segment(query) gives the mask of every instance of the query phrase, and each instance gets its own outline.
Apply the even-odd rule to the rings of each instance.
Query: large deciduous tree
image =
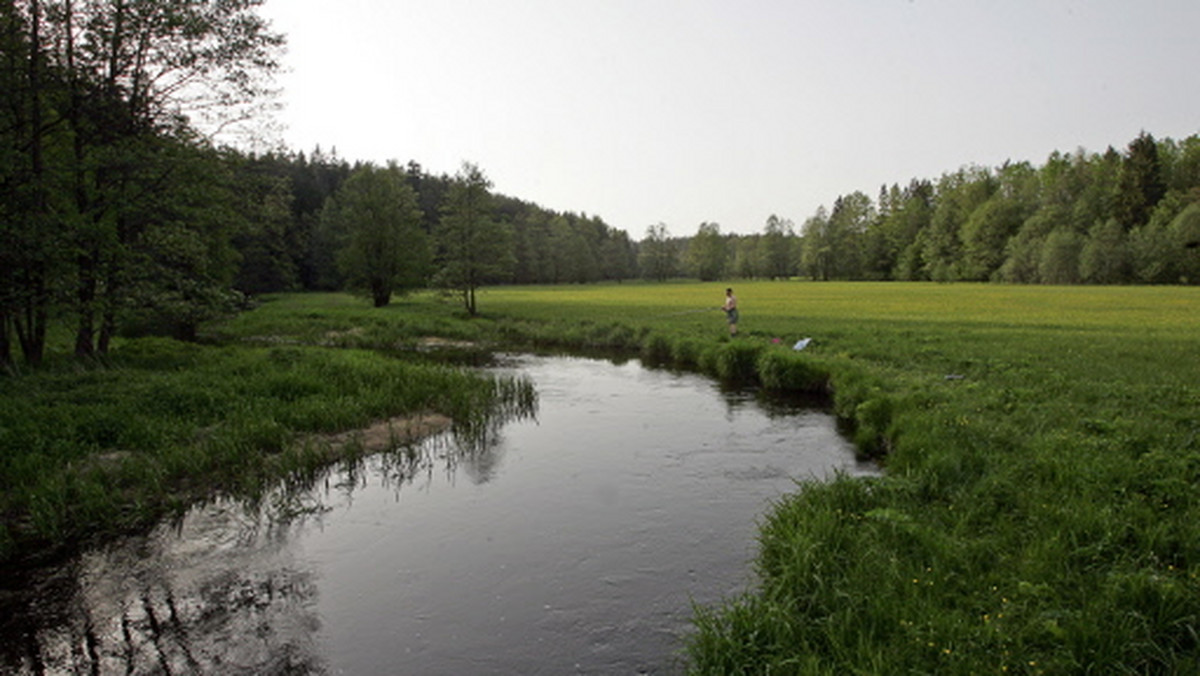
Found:
[[[416,193],[406,182],[404,173],[395,165],[382,168],[367,165],[357,169],[341,186],[338,192],[330,199],[322,213],[322,218],[329,222],[331,231],[344,233],[345,239],[338,255],[338,265],[350,288],[365,292],[372,300],[375,307],[387,306],[394,292],[402,292],[422,286],[426,281],[430,256],[427,235],[421,228],[422,216]]]
[[[759,239],[760,255],[763,266],[763,273],[768,277],[774,279],[786,279],[792,275],[795,269],[794,260],[793,241],[795,236],[793,224],[790,220],[781,218],[772,213],[767,219],[762,237]]]
[[[1151,212],[1166,193],[1166,185],[1158,152],[1157,143],[1150,134],[1143,132],[1129,144],[1128,151],[1121,165],[1116,203],[1117,220],[1128,230],[1148,223]]]
[[[472,317],[478,314],[477,290],[485,284],[502,280],[511,273],[514,263],[511,232],[507,226],[494,218],[492,210],[491,182],[475,164],[464,162],[449,190],[441,218],[435,231],[440,268],[436,280],[440,286],[455,291],[460,295],[465,308]]]

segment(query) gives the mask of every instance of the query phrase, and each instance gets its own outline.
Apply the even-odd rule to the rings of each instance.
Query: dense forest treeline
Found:
[[[652,226],[641,243],[645,273],[652,278],[679,274],[706,279],[729,277],[768,278],[803,276],[818,280],[913,280],[1072,284],[1200,284],[1200,134],[1182,140],[1157,140],[1143,131],[1121,153],[1110,147],[1100,155],[1082,150],[1069,154],[1054,151],[1042,166],[1010,161],[997,168],[964,167],[935,179],[913,179],[906,185],[882,185],[875,200],[860,191],[838,197],[831,208],[821,208],[797,229],[792,222],[769,216],[761,234],[747,236],[721,235],[719,226],[704,222],[693,237],[670,239],[663,225]]]
[[[560,212],[495,192],[481,169],[466,162],[455,176],[430,173],[417,164],[351,162],[320,150],[250,153],[220,145],[203,132],[254,119],[271,96],[269,86],[284,39],[256,14],[263,0],[191,0],[174,4],[144,0],[0,0],[0,363],[12,365],[17,351],[31,364],[43,359],[50,322],[69,327],[77,356],[105,354],[114,335],[123,332],[167,332],[190,339],[202,321],[240,308],[248,295],[275,291],[355,289],[382,306],[397,292],[429,286],[451,289],[473,315],[477,310],[475,290],[488,283],[579,283],[637,278],[786,278],[896,280],[989,280],[1028,283],[1197,283],[1200,279],[1200,137],[1157,140],[1143,132],[1124,151],[1052,153],[1043,166],[1011,162],[997,168],[966,167],[943,176],[883,187],[874,201],[861,191],[843,196],[796,227],[773,215],[756,235],[723,234],[716,223],[702,223],[691,237],[672,236],[664,223],[649,226],[640,242],[594,215]]]

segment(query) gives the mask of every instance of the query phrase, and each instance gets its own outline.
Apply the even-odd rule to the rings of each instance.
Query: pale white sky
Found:
[[[494,183],[494,190],[556,210],[592,213],[641,240],[648,225],[663,221],[673,235],[693,235],[702,221],[718,222],[723,232],[759,232],[772,212],[801,225],[817,208],[858,189],[875,199],[880,185],[936,177],[970,163],[993,167],[1009,159],[1041,165],[1051,151],[1122,149],[1141,131],[1178,140],[1200,132],[1200,2],[1193,0],[342,0],[267,0],[261,11],[290,40],[282,86],[284,141],[292,150],[335,149],[347,160],[418,162],[431,172],[454,174],[465,159],[479,165]]]

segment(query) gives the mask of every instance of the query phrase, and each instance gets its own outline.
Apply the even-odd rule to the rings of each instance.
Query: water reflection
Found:
[[[29,586],[4,603],[8,621],[3,628],[4,669],[20,673],[181,674],[208,673],[325,673],[325,665],[315,650],[313,638],[321,623],[314,611],[317,588],[313,571],[295,565],[285,531],[260,527],[261,520],[247,517],[239,508],[197,510],[176,528],[164,527],[147,536],[128,539],[112,547],[89,552],[61,568],[34,576]]]
[[[93,551],[55,570],[31,573],[0,601],[0,673],[238,674],[407,673],[663,673],[671,671],[680,633],[686,630],[692,601],[710,604],[746,585],[756,520],[774,497],[795,488],[794,481],[839,471],[866,472],[828,418],[744,391],[723,391],[699,376],[648,371],[638,365],[555,358],[521,358],[500,373],[530,373],[540,394],[516,398],[495,418],[472,421],[437,439],[379,454],[301,484],[281,487],[253,503],[214,502],[152,532]]]
[[[20,579],[5,580],[0,604],[0,673],[142,674],[325,674],[329,669],[316,648],[315,636],[322,626],[316,610],[318,586],[313,567],[295,561],[294,534],[320,525],[331,503],[345,503],[374,476],[396,491],[408,485],[432,482],[435,473],[452,478],[460,472],[476,484],[488,481],[497,466],[496,441],[504,424],[536,414],[536,393],[531,383],[521,378],[496,378],[499,403],[478,418],[458,423],[447,433],[329,469],[315,476],[286,482],[263,495],[239,500],[225,499],[197,507],[175,521],[162,524],[147,535],[132,537],[85,553],[59,567],[23,573]]]

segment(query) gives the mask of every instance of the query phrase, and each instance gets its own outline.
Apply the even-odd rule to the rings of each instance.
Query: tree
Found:
[[[610,228],[606,239],[602,242],[599,254],[601,259],[602,273],[604,279],[619,281],[637,276],[637,267],[636,248],[626,232],[622,230]]]
[[[1084,242],[1082,236],[1070,230],[1059,229],[1050,233],[1042,246],[1038,267],[1038,274],[1041,282],[1045,284],[1075,284],[1079,282],[1080,257]]]
[[[487,283],[499,280],[511,272],[514,265],[511,233],[508,227],[493,218],[491,207],[490,182],[476,165],[465,161],[451,186],[436,232],[439,270],[435,278],[438,284],[459,293],[469,315],[474,316],[478,313],[476,294],[478,288]]]
[[[639,261],[644,277],[662,282],[673,276],[676,271],[676,253],[675,248],[670,240],[667,226],[661,222],[647,227],[645,238],[640,243]]]
[[[1095,284],[1118,284],[1128,281],[1130,274],[1130,263],[1125,231],[1114,218],[1098,224],[1090,230],[1080,255],[1080,276],[1083,282]]]
[[[761,259],[764,267],[764,274],[773,279],[787,279],[795,272],[792,242],[795,236],[793,225],[791,221],[772,214],[767,219],[762,237],[759,241]]]
[[[830,275],[843,279],[857,279],[863,277],[864,261],[863,241],[875,214],[870,198],[859,190],[849,195],[838,198],[830,215],[825,233],[829,254]]]
[[[1172,250],[1175,259],[1179,282],[1193,285],[1200,284],[1200,202],[1191,205],[1182,211],[1167,227],[1167,240]]]
[[[724,276],[728,254],[726,244],[726,239],[721,235],[719,224],[705,222],[700,224],[697,233],[691,240],[687,248],[686,255],[687,266],[690,272],[702,281],[714,281],[720,279]]]
[[[1116,215],[1118,219],[1127,230],[1146,224],[1153,209],[1166,194],[1166,187],[1156,141],[1150,134],[1143,132],[1129,144],[1128,151],[1121,166],[1116,204]]]
[[[1017,234],[1010,238],[1005,246],[1005,260],[995,274],[996,280],[1014,283],[1035,283],[1039,281],[1039,269],[1043,247],[1048,237],[1058,224],[1069,220],[1069,211],[1067,206],[1050,204],[1043,206],[1023,223]]]
[[[936,281],[951,281],[962,278],[962,228],[973,211],[990,198],[997,187],[997,182],[989,168],[969,167],[944,176],[938,183],[934,209],[921,254],[925,275]]]
[[[39,360],[44,344],[44,320],[52,303],[65,303],[76,316],[75,352],[82,356],[106,351],[119,314],[149,296],[141,286],[162,276],[149,273],[159,251],[152,244],[173,240],[171,213],[187,209],[200,190],[177,198],[169,191],[192,189],[177,179],[205,161],[179,149],[208,147],[210,139],[197,131],[201,125],[211,134],[250,118],[265,97],[267,77],[278,67],[274,58],[282,42],[254,12],[263,0],[195,0],[169,3],[150,0],[117,0],[109,2],[49,2],[11,0],[0,5],[4,47],[3,91],[11,96],[13,118],[0,125],[7,147],[19,149],[15,166],[24,167],[10,182],[14,222],[21,222],[16,275],[2,281],[18,283],[0,296],[25,304],[10,322],[10,305],[0,312],[0,330],[13,325],[31,362]],[[192,282],[204,287],[213,277],[203,274]],[[28,66],[22,70],[11,69],[19,59]],[[188,166],[172,166],[167,159],[177,159]],[[164,237],[149,231],[166,227]]]
[[[395,292],[403,292],[423,285],[426,279],[430,257],[427,236],[421,228],[422,213],[417,206],[417,194],[407,183],[401,169],[394,164],[383,169],[367,164],[354,171],[323,210],[322,218],[330,221],[330,230],[345,233],[345,240],[337,255],[338,265],[350,289],[366,292],[376,308],[386,306]]]
[[[927,231],[932,221],[934,194],[934,186],[927,180],[919,181],[914,179],[903,192],[900,207],[891,209],[881,226],[893,257],[891,275],[894,279],[911,280],[926,278],[920,264],[920,254],[925,244],[920,239],[921,234]]]
[[[234,179],[241,188],[236,194],[240,208],[247,216],[240,229],[234,233],[232,243],[240,258],[238,270],[233,286],[242,293],[253,294],[296,290],[300,285],[300,267],[303,257],[303,245],[299,238],[301,234],[292,217],[292,192],[287,178],[274,159],[241,158],[233,156]]]
[[[1006,195],[997,193],[973,211],[962,228],[963,247],[961,269],[962,279],[984,281],[990,279],[1003,263],[1006,243],[1017,233],[1028,214],[1026,206]]]
[[[762,235],[739,236],[733,243],[733,252],[732,269],[734,276],[746,279],[753,279],[762,276],[763,264],[760,255],[759,241]]]
[[[805,221],[802,230],[803,244],[800,263],[802,268],[814,280],[821,280],[826,281],[832,278],[834,271],[833,251],[830,234],[830,217],[823,206],[818,208],[817,212]]]

